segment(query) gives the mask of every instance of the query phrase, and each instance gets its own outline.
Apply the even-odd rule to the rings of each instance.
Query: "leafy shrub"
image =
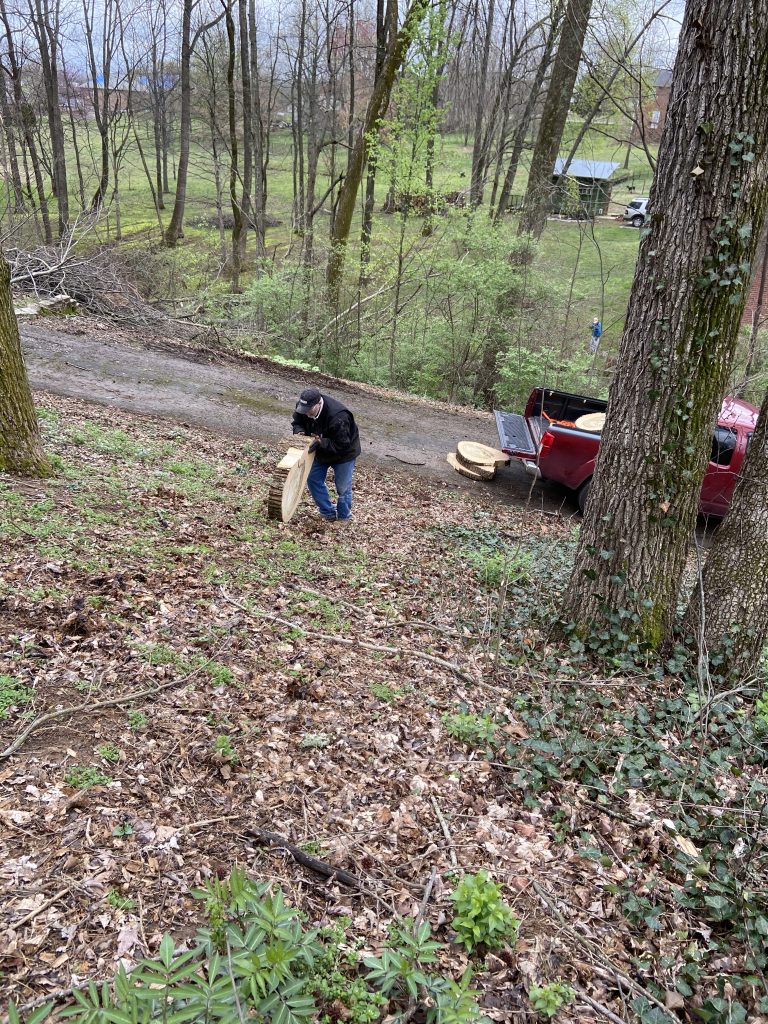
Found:
[[[230,737],[225,734],[219,734],[214,739],[212,745],[213,752],[222,760],[232,765],[237,764],[240,760],[237,752],[233,745]]]
[[[481,749],[485,749],[493,743],[498,726],[490,714],[480,715],[468,712],[446,713],[441,719],[446,730],[452,737],[469,746]]]
[[[65,776],[66,783],[76,789],[85,789],[97,785],[106,785],[112,782],[112,778],[93,767],[73,764],[68,770]]]
[[[484,869],[473,875],[465,875],[450,898],[454,902],[456,913],[452,922],[458,938],[470,953],[479,946],[498,948],[506,944],[515,945],[520,922],[501,896],[499,886],[492,880]]]
[[[531,986],[528,995],[534,1010],[539,1014],[548,1018],[554,1017],[561,1007],[570,1003],[573,999],[575,994],[573,989],[570,985],[560,982],[551,982],[541,986]]]
[[[474,1024],[482,1019],[468,969],[460,981],[432,972],[441,945],[430,938],[429,925],[407,919],[395,925],[380,958],[365,958],[366,973],[362,972],[357,951],[361,943],[346,940],[347,919],[321,931],[304,928],[300,913],[286,905],[281,889],[248,880],[242,870],[234,869],[227,880],[214,879],[193,894],[204,902],[207,923],[189,949],[178,949],[170,935],[163,936],[157,957],[140,961],[129,976],[121,965],[111,983],[72,992],[72,1002],[58,1016],[78,1024],[104,1021],[179,1024],[185,1022],[258,1020],[268,1024],[326,1024],[343,1019],[351,1024],[370,1024],[386,1013],[399,1017],[411,1000],[425,1024]],[[52,1002],[29,1016],[24,1024],[40,1024],[51,1014]],[[111,906],[128,906],[118,892],[112,889],[107,898]],[[23,1023],[13,1005],[9,1009],[10,1024]]]

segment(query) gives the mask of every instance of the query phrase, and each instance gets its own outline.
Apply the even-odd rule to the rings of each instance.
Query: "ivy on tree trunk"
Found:
[[[38,425],[22,355],[18,326],[12,302],[10,287],[10,269],[4,257],[0,256],[0,471],[26,476],[43,476],[49,474],[51,467],[41,448]]]
[[[650,198],[651,222],[641,244],[596,470],[562,614],[583,632],[613,628],[620,643],[631,637],[655,650],[670,635],[715,424],[732,362],[755,249],[768,195],[768,0],[725,0],[716,6],[707,0],[689,0],[682,28],[670,102]]]

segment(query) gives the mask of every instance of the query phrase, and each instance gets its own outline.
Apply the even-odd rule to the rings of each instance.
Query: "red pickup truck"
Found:
[[[523,414],[495,411],[501,447],[504,452],[521,460],[525,469],[533,476],[563,484],[575,492],[579,508],[583,512],[586,506],[600,441],[600,428],[582,429],[603,418],[592,415],[580,428],[575,424],[583,417],[607,411],[607,401],[537,387],[531,394]],[[700,512],[722,518],[728,510],[738,475],[757,420],[758,410],[740,399],[725,397],[713,436],[711,453],[700,497]]]

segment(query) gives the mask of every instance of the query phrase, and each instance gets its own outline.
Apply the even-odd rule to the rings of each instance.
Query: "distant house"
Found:
[[[611,179],[620,163],[588,160],[572,160],[565,175],[562,174],[566,159],[558,158],[555,163],[552,181],[554,186],[552,198],[552,212],[569,216],[593,218],[607,213],[612,191]]]
[[[644,104],[641,116],[633,127],[631,135],[631,142],[639,142],[644,138],[647,144],[657,144],[660,140],[667,114],[671,90],[673,73],[667,69],[656,69],[655,74],[655,89],[653,98]]]

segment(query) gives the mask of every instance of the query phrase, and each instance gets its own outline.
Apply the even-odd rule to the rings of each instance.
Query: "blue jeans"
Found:
[[[356,460],[351,460],[331,466],[315,461],[308,476],[307,483],[308,488],[323,518],[345,520],[351,518],[352,496],[352,478]],[[326,484],[326,476],[331,467],[334,471],[335,487],[337,494],[337,505],[332,503]]]

